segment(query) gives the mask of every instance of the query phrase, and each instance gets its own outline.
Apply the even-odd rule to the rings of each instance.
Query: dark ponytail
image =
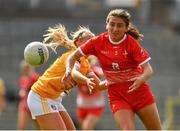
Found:
[[[139,30],[135,27],[134,27],[132,23],[130,23],[128,27],[128,31],[126,33],[130,35],[137,40],[142,40],[143,36],[143,34],[140,34]]]

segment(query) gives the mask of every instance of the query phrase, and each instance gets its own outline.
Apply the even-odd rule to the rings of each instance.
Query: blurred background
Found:
[[[4,80],[6,89],[5,100],[6,98],[6,105],[0,116],[0,130],[15,130],[17,127],[17,117],[19,97],[18,98],[20,69],[20,63],[23,58],[23,52],[26,45],[33,41],[43,41],[43,35],[49,27],[59,23],[64,24],[69,31],[75,31],[79,25],[89,26],[90,29],[97,35],[105,31],[105,27],[106,25],[105,20],[108,13],[111,9],[120,8],[127,9],[131,14],[133,23],[140,31],[144,35],[144,39],[140,42],[145,49],[149,52],[152,58],[150,62],[152,64],[155,73],[153,77],[148,81],[155,96],[161,119],[162,120],[164,129],[180,129],[180,97],[179,97],[180,81],[180,17],[178,12],[180,12],[180,0],[50,0],[0,0],[0,77]],[[104,91],[105,95],[106,107],[102,118],[95,129],[102,130],[116,130],[117,128],[114,121],[108,104],[106,91]],[[75,100],[77,91],[73,89],[72,93],[64,98],[63,103],[69,113],[76,124],[76,118],[75,114],[76,102]],[[36,69],[40,74],[60,55],[66,51],[64,48],[60,47],[57,55],[50,51],[50,57],[48,63]],[[136,124],[137,129],[144,129],[144,128],[141,122],[137,117]],[[31,121],[27,129],[33,129]]]

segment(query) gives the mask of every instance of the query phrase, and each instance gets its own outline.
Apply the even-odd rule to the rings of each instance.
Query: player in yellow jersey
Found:
[[[93,130],[100,119],[102,115],[104,109],[105,101],[103,96],[103,92],[96,89],[93,89],[92,92],[89,92],[89,90],[87,86],[86,85],[86,81],[83,85],[80,81],[76,81],[78,82],[76,87],[78,91],[76,101],[77,105],[76,106],[76,114],[79,126],[79,129],[84,130]],[[72,76],[75,80],[80,77],[80,79],[88,80],[89,78],[94,77],[94,73],[95,74],[100,78],[101,77],[99,76],[104,74],[100,70],[100,68],[94,66],[93,62],[97,62],[94,56],[88,56],[88,60],[86,57],[81,57],[78,64],[78,62],[77,61],[72,71]],[[81,45],[89,39],[88,35],[81,33],[76,32],[72,34],[74,40],[75,39],[76,41],[74,42],[78,47]],[[82,27],[80,27],[79,31],[83,32],[83,30],[88,30],[88,28]],[[76,39],[77,37],[79,39],[77,40]],[[86,35],[85,37],[83,36]]]
[[[49,33],[45,35],[44,43],[50,42],[47,45],[51,47],[55,50],[57,46],[63,46],[71,50],[69,51],[58,58],[57,59],[44,73],[32,87],[30,92],[28,96],[28,105],[32,115],[32,118],[37,120],[38,123],[41,129],[54,130],[75,130],[75,127],[72,121],[72,120],[64,107],[61,102],[62,100],[62,95],[61,95],[64,91],[72,88],[75,84],[73,80],[65,87],[61,80],[66,70],[66,60],[71,53],[73,52],[76,47],[73,43],[75,43],[79,38],[83,38],[87,40],[93,37],[95,35],[94,34],[90,32],[92,31],[85,29],[82,28],[78,29],[83,31],[76,31],[79,33],[78,38],[77,36],[75,40],[70,40],[67,35],[67,33],[65,27],[61,25],[58,25],[48,30]],[[92,83],[90,79],[89,78],[89,82],[90,86]],[[90,66],[87,71],[91,72]],[[94,76],[94,79],[96,79],[96,76]],[[99,81],[98,79],[95,81]]]

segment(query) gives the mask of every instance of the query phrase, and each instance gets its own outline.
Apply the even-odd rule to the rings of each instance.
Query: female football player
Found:
[[[44,73],[32,87],[30,92],[28,96],[28,105],[30,109],[33,119],[36,119],[41,129],[46,130],[75,130],[75,127],[72,120],[64,107],[61,102],[62,100],[62,93],[67,90],[71,89],[75,84],[75,82],[73,81],[69,83],[65,86],[64,85],[61,81],[63,75],[64,75],[66,68],[66,61],[69,55],[73,52],[76,47],[73,42],[74,40],[70,40],[67,35],[67,33],[65,27],[61,25],[57,25],[57,26],[51,28],[51,26],[48,31],[49,32],[45,35],[44,43],[50,43],[46,45],[49,46],[55,51],[57,46],[63,46],[71,50],[67,52],[58,58],[56,60]],[[84,30],[78,32],[81,33],[77,39],[87,40],[95,36],[94,35],[94,34],[89,31],[91,30]],[[91,75],[90,65],[87,70],[88,70]],[[92,84],[93,84],[90,79],[86,81]],[[96,79],[96,77],[94,74],[94,78]],[[98,82],[100,80],[98,79],[97,79]]]
[[[79,83],[77,86],[78,92],[76,101],[77,105],[76,109],[76,113],[79,125],[81,130],[91,130],[95,129],[95,128],[103,113],[105,104],[103,93],[103,92],[96,89],[93,89],[90,93],[88,87],[84,84]],[[79,74],[80,73],[88,78],[88,77],[92,77],[90,73],[95,73],[99,78],[103,76],[103,74],[102,70],[97,64],[97,58],[96,58],[93,56],[89,56],[88,59],[85,57],[81,57],[80,60],[80,64],[76,63],[73,69],[72,73],[72,77],[73,77],[75,81]],[[86,41],[88,41],[82,36],[86,35],[86,33],[82,33],[76,32],[72,34],[74,41],[75,39],[74,44],[78,47],[84,43]],[[79,31],[82,32],[87,32],[84,30],[89,30],[89,29],[84,27],[80,27]],[[91,65],[91,72],[89,73],[88,69]],[[81,34],[81,36],[78,35]]]
[[[65,85],[72,81],[71,76],[72,68],[76,60],[85,55],[94,55],[98,58],[104,74],[108,82],[108,97],[111,109],[115,120],[120,129],[125,130],[135,130],[135,113],[138,115],[148,130],[161,130],[161,124],[156,104],[155,99],[149,86],[146,82],[151,76],[153,74],[153,70],[149,62],[150,58],[151,59],[147,51],[136,41],[142,39],[142,35],[138,31],[132,24],[130,20],[130,14],[126,10],[120,9],[115,9],[110,11],[107,17],[106,22],[106,26],[107,32],[102,33],[98,36],[91,39],[81,46],[73,53],[70,56],[67,63],[66,72],[62,80]],[[93,83],[87,83],[88,86],[93,88]]]

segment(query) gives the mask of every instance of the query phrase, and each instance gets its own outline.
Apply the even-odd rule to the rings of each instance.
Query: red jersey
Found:
[[[105,32],[96,37],[91,39],[81,46],[79,48],[80,52],[84,55],[95,55],[99,60],[100,65],[102,69],[106,79],[108,80],[109,84],[111,84],[128,81],[132,81],[143,73],[143,69],[139,66],[145,63],[151,59],[148,53],[133,37],[128,34],[125,34],[123,39],[120,43],[116,44],[115,44],[110,41],[108,32]]]
[[[35,72],[34,72],[29,76],[21,76],[19,80],[19,84],[20,88],[25,90],[27,93],[25,97],[22,99],[25,99],[26,101],[28,93],[30,91],[31,87],[34,83],[35,82],[36,82],[39,77],[39,74]]]
[[[88,88],[87,85],[82,84],[78,84],[77,87],[78,87],[77,104],[78,107],[88,108],[90,107],[92,108],[97,107],[101,107],[105,105],[103,94],[101,91],[97,90],[94,89],[92,93],[90,93]],[[81,57],[80,60],[80,65],[76,64],[75,67],[78,68],[79,72],[80,72],[84,75],[86,76],[90,76],[94,73],[98,73],[99,69],[100,68],[93,68],[93,69],[92,71],[91,66],[88,61],[85,57]]]

